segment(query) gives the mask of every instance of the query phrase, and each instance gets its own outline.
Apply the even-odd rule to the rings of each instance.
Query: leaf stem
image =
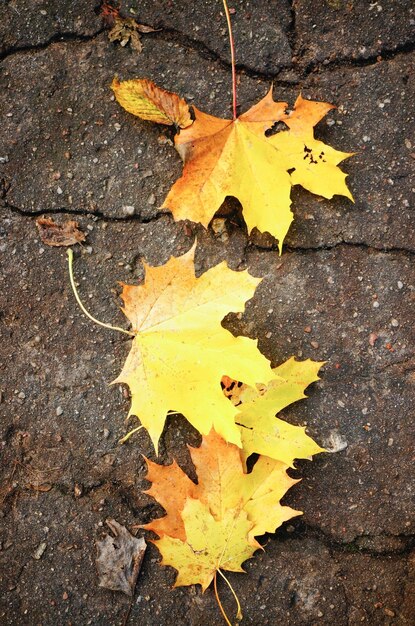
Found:
[[[223,4],[228,28],[229,37],[231,54],[232,78],[233,105],[233,120],[237,120],[237,90],[236,77],[235,54],[235,50],[233,34],[230,14],[229,9],[227,4],[227,0],[223,0]]]
[[[124,436],[120,439],[118,443],[121,444],[123,444],[127,442],[131,436],[142,429],[143,427],[141,424],[140,426],[135,428],[130,431]]]
[[[237,607],[237,613],[236,618],[238,621],[242,620],[243,616],[240,603],[235,591],[234,590],[230,582],[224,574],[219,568],[218,570],[217,570],[222,577],[225,581],[230,589],[234,597]]]
[[[232,625],[227,616],[224,609],[218,594],[217,585],[217,572],[219,571],[220,574],[220,570],[215,571],[214,580],[214,590],[216,599],[221,612],[226,622],[227,626],[232,626]]]
[[[73,252],[71,248],[67,249],[68,260],[69,274],[71,286],[76,299],[79,306],[85,315],[96,324],[108,329],[117,331],[135,337],[136,333],[132,332],[116,326],[102,322],[93,317],[87,310],[81,301],[75,284],[73,272]]]

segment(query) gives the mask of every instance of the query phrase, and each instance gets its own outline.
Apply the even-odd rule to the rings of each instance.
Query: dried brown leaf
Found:
[[[130,596],[133,595],[136,583],[143,559],[146,548],[146,543],[144,538],[136,538],[123,526],[113,519],[109,519],[105,521],[113,533],[114,537],[108,535],[101,541],[97,541],[98,555],[96,559],[96,564],[99,577],[99,586],[115,591],[120,591]]]
[[[124,18],[117,14],[114,18],[114,22],[112,27],[108,34],[108,37],[111,42],[119,41],[120,45],[124,48],[130,41],[131,47],[139,53],[142,51],[142,45],[140,37],[140,33],[146,34],[147,33],[155,32],[155,29],[149,26],[137,23],[135,19],[130,17],[128,18]]]
[[[86,238],[85,234],[79,230],[79,225],[77,221],[70,220],[62,224],[57,224],[53,219],[47,218],[37,218],[36,223],[40,236],[43,243],[50,246],[70,246],[79,243],[84,242]]]

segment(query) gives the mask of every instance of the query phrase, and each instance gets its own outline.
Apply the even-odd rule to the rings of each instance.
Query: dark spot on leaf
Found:
[[[281,121],[276,121],[271,128],[265,131],[265,136],[268,137],[272,136],[280,132],[285,132],[290,129],[289,128],[285,123]]]

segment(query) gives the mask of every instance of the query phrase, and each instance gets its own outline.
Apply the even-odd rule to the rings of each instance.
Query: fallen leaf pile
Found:
[[[345,183],[346,176],[337,165],[353,154],[338,151],[314,138],[314,127],[333,106],[327,103],[307,100],[299,96],[292,110],[288,112],[288,103],[274,101],[271,89],[265,97],[235,120],[216,118],[193,107],[195,120],[175,136],[175,145],[184,163],[183,175],[172,187],[162,207],[171,211],[176,220],[188,219],[207,226],[227,196],[233,196],[240,201],[248,232],[255,228],[262,232],[268,232],[278,240],[280,250],[293,218],[290,196],[292,185],[300,185],[314,193],[330,199],[335,193],[353,199]],[[144,119],[160,122],[159,118],[141,115],[143,105],[136,106],[136,94],[147,81],[136,79],[112,84],[117,101],[129,112]],[[286,128],[269,136],[265,135],[278,123]],[[172,96],[166,91],[166,99]]]
[[[148,493],[164,508],[165,514],[142,527],[158,536],[153,541],[162,555],[162,563],[178,570],[175,586],[199,584],[204,592],[213,580],[215,595],[227,625],[231,625],[217,593],[217,574],[227,582],[238,604],[238,619],[242,617],[236,594],[222,571],[243,572],[242,564],[261,547],[255,537],[274,532],[284,522],[302,513],[280,502],[296,481],[288,473],[297,459],[308,459],[324,451],[306,432],[304,427],[283,420],[282,410],[305,397],[305,389],[318,379],[322,362],[288,360],[274,368],[258,348],[257,340],[231,334],[221,323],[230,312],[241,314],[261,281],[245,271],[232,271],[224,261],[197,277],[194,271],[194,247],[158,268],[144,264],[145,280],[139,285],[122,285],[123,310],[132,327],[128,331],[96,320],[86,310],[78,296],[72,273],[72,251],[69,255],[71,284],[82,310],[99,325],[133,335],[130,352],[116,382],[128,385],[132,396],[129,416],[138,417],[140,425],[122,438],[124,442],[141,427],[147,431],[156,451],[169,414],[180,413],[202,434],[201,446],[189,450],[198,481],[194,483],[175,461],[166,467],[147,459],[149,488]],[[234,120],[217,118],[190,106],[176,94],[163,89],[148,79],[120,81],[116,77],[111,85],[117,101],[126,111],[143,119],[176,127],[175,145],[184,163],[183,174],[170,190],[162,207],[170,210],[176,220],[191,220],[207,227],[228,195],[240,201],[247,228],[269,233],[277,239],[280,250],[293,218],[291,210],[291,190],[295,184],[328,199],[337,194],[353,199],[338,164],[352,155],[334,149],[314,137],[314,128],[333,106],[298,97],[293,108],[273,100],[272,91],[245,113],[236,118],[236,91],[234,91]],[[132,537],[125,528],[110,519],[115,538],[108,537],[99,544],[98,568],[101,586],[132,595],[146,544]],[[111,20],[110,40],[142,50],[138,33],[152,31],[130,18],[120,18],[118,5],[104,3],[103,15]],[[74,221],[60,228],[49,220],[38,221],[42,239],[51,245],[66,245],[84,240]],[[224,1],[230,29],[230,13]],[[218,233],[224,233],[223,225],[217,225]]]

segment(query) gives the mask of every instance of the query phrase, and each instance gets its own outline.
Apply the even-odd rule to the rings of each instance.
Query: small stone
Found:
[[[397,319],[393,318],[391,321],[391,325],[394,327],[398,327],[399,325],[399,321]]]
[[[379,308],[380,305],[378,301],[377,300],[372,303],[373,308]]]
[[[123,213],[128,216],[130,216],[134,215],[135,211],[135,207],[131,205],[124,205],[122,208]]]
[[[35,560],[40,560],[44,553],[47,547],[47,543],[45,542],[43,542],[39,544],[32,556]]]
[[[147,203],[150,205],[154,205],[156,201],[156,198],[154,193],[151,193],[149,197],[148,198]]]
[[[63,191],[61,187],[59,186],[56,191],[58,195],[62,195],[63,193]]]
[[[271,338],[272,334],[272,332],[268,332],[267,334],[266,332],[266,338],[269,339]]]
[[[310,333],[312,329],[311,326],[307,326],[305,327],[304,328],[304,332],[306,333]]]
[[[104,439],[108,439],[109,435],[110,435],[110,431],[106,428],[104,428],[103,431],[103,435]]]
[[[75,498],[77,498],[81,497],[82,493],[82,486],[76,483],[74,486],[74,494]]]
[[[69,597],[67,592],[65,592],[62,594],[62,598],[64,601],[68,600]]]
[[[376,341],[378,338],[378,334],[374,332],[371,332],[369,336],[369,343],[372,347],[375,345]]]
[[[118,133],[121,129],[122,128],[120,124],[116,122],[115,124],[114,122],[114,128]]]
[[[384,613],[389,617],[395,617],[395,612],[392,610],[386,607],[384,609]]]
[[[403,287],[403,283],[399,280],[397,283],[398,289],[400,289],[400,291]]]
[[[18,398],[22,400],[24,400],[26,397],[25,393],[22,391],[18,393]]]
[[[313,348],[318,349],[319,347],[319,343],[316,341],[311,341],[310,344]]]
[[[389,438],[388,441],[388,447],[391,447],[393,444],[394,443],[394,439],[393,438]]]
[[[56,409],[56,416],[60,417],[63,413],[63,408],[60,406],[59,405]]]

